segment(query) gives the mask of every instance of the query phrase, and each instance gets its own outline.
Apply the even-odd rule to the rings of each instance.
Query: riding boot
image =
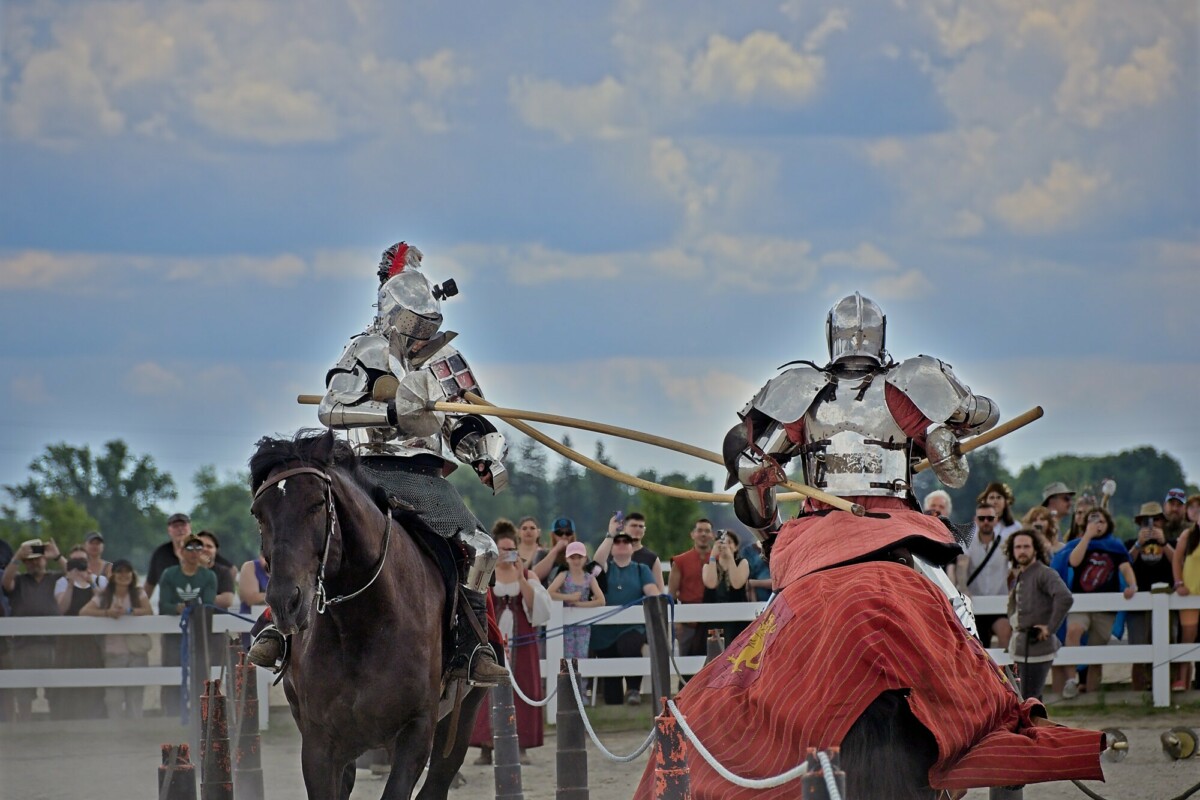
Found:
[[[451,678],[466,678],[472,686],[486,686],[511,685],[511,679],[507,670],[497,662],[492,646],[486,641],[487,621],[485,593],[463,588],[462,592],[469,607],[460,611],[455,629],[455,653],[452,662]],[[472,619],[467,618],[468,612],[477,620],[478,630],[485,633],[481,638]]]
[[[247,660],[252,663],[278,673],[282,667],[287,649],[287,638],[272,624],[268,624],[257,635],[247,653]]]

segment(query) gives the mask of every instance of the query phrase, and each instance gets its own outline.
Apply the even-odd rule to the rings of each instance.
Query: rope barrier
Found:
[[[520,688],[510,663],[510,659],[505,659],[505,667],[511,679],[512,688],[515,694],[525,703],[530,706],[537,707],[543,707],[548,704],[553,697],[557,694],[558,686],[556,685],[552,691],[543,699],[539,701],[532,700],[525,695]]]
[[[566,663],[571,682],[574,697],[578,706],[582,722],[590,738],[597,748],[605,758],[618,763],[629,763],[642,755],[656,739],[656,730],[652,727],[646,739],[634,752],[627,756],[617,756],[607,749],[594,732],[584,707],[583,699],[580,693],[578,677],[575,672],[571,660],[567,659]]]
[[[829,756],[825,751],[817,751],[817,757],[821,765],[824,780],[826,785],[828,796],[828,800],[841,800],[841,798],[834,773],[834,769]]]
[[[731,772],[718,762],[699,740],[689,726],[673,700],[667,699],[667,705],[687,739],[708,764],[725,780],[739,787],[753,789],[765,789],[778,787],[807,773],[807,763],[803,762],[781,774],[769,778],[757,779],[744,778]],[[826,781],[830,779],[832,769],[825,767]],[[831,800],[841,800],[836,794],[836,785],[833,790],[835,794],[831,794]]]

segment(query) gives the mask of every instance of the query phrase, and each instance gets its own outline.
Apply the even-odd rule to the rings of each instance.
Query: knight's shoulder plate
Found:
[[[944,422],[958,409],[967,391],[958,380],[949,365],[936,358],[919,354],[900,363],[887,374],[886,381],[904,393],[927,418],[934,422]]]
[[[464,356],[452,346],[445,345],[423,364],[422,368],[431,372],[438,381],[448,398],[458,398],[468,391],[482,396],[482,392],[469,365]]]
[[[755,396],[748,405],[744,412],[754,409],[779,422],[786,424],[794,422],[804,415],[818,395],[829,382],[829,376],[824,372],[809,366],[799,366],[790,369],[769,381]]]
[[[334,368],[335,371],[353,371],[358,363],[370,369],[386,371],[389,369],[389,348],[387,339],[379,335],[368,333],[364,333],[354,336],[347,345]]]

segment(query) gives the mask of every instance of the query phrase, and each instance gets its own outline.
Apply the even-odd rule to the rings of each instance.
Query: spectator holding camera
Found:
[[[81,616],[102,617],[113,619],[150,615],[152,611],[149,599],[138,585],[136,575],[130,562],[122,559],[112,564],[112,576],[106,588],[100,592],[78,612]],[[139,667],[148,666],[148,654],[152,644],[149,634],[108,634],[104,636],[103,663],[106,668]],[[142,719],[144,687],[140,686],[108,687],[103,695],[109,718]]]
[[[716,534],[714,546],[707,560],[702,566],[702,582],[705,588],[702,602],[707,603],[747,602],[747,585],[749,578],[749,563],[739,554],[740,542],[736,532],[729,530],[721,530]],[[723,634],[727,643],[732,641],[747,625],[747,621],[722,622]]]
[[[1173,584],[1172,565],[1174,550],[1164,532],[1165,515],[1161,506],[1154,501],[1142,505],[1134,519],[1138,532],[1136,539],[1130,545],[1130,557],[1138,591],[1148,591],[1157,583]],[[1131,611],[1125,613],[1129,644],[1150,644],[1150,611]],[[1135,691],[1144,691],[1149,683],[1149,669],[1147,664],[1135,664],[1132,668],[1132,686]]]
[[[1050,560],[1065,544],[1059,539],[1056,519],[1049,509],[1043,506],[1035,506],[1026,513],[1022,520],[1023,529],[1033,530],[1046,542],[1046,549],[1038,551],[1040,555],[1044,553],[1046,563],[1049,564]]]
[[[1055,632],[1066,618],[1074,600],[1070,591],[1059,575],[1047,565],[1049,558],[1046,541],[1042,535],[1030,529],[1024,529],[1010,534],[1004,545],[1006,558],[1016,573],[1016,580],[1008,594],[1007,613],[1014,634],[1010,639],[1008,651],[1017,666],[1020,685],[1024,697],[1040,699],[1056,653],[1060,645]]]
[[[606,574],[605,596],[608,605],[626,605],[646,596],[655,596],[660,594],[649,566],[633,560],[634,538],[624,531],[620,531],[610,538],[611,556],[601,565]],[[640,656],[642,647],[646,644],[645,626],[640,624],[622,626],[606,624],[593,627],[590,646],[594,656],[601,658],[635,658]],[[622,703],[622,677],[606,677],[601,682],[606,705],[618,705]],[[628,687],[624,694],[624,704],[635,705],[641,703],[640,692],[642,675],[624,677]]]
[[[61,554],[53,539],[44,544],[40,539],[32,539],[21,544],[12,560],[4,569],[1,585],[9,597],[13,617],[60,616],[61,611],[54,595],[54,587],[61,574],[47,571],[47,559],[59,560]],[[19,636],[12,641],[10,664],[13,669],[47,669],[53,667],[55,655],[54,636]],[[11,689],[16,706],[17,721],[31,720],[32,703],[36,696],[36,689]]]

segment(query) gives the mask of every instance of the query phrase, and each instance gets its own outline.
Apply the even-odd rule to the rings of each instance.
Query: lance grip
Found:
[[[1005,436],[1039,419],[1045,414],[1041,406],[1035,406],[1027,411],[1003,423],[988,431],[961,443],[958,448],[959,454],[965,454]],[[929,459],[923,459],[914,466],[914,473],[925,471],[930,467]]]

